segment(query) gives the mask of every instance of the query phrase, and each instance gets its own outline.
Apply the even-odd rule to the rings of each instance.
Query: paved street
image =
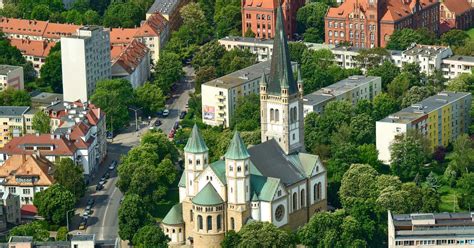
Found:
[[[140,124],[140,128],[137,132],[134,125],[130,127],[114,137],[113,141],[108,143],[108,155],[104,163],[102,163],[96,176],[91,182],[85,195],[81,200],[73,218],[71,219],[70,230],[74,233],[85,233],[96,234],[97,240],[108,240],[115,239],[118,235],[118,210],[120,205],[120,201],[123,195],[115,185],[118,178],[116,169],[110,173],[110,177],[105,185],[103,190],[97,192],[95,188],[101,176],[108,172],[108,167],[113,160],[119,161],[121,156],[127,153],[133,147],[139,144],[141,135],[150,129],[148,125]],[[184,67],[186,75],[182,82],[177,85],[175,92],[173,92],[174,97],[167,102],[168,107],[170,111],[170,115],[165,118],[160,118],[163,124],[159,127],[167,135],[173,127],[174,123],[179,119],[179,115],[184,108],[189,98],[189,92],[193,90],[192,83],[192,77],[194,73],[191,67]],[[91,196],[95,201],[92,214],[88,221],[88,225],[86,230],[78,230],[83,210],[87,204],[87,201]],[[155,117],[152,122],[156,121]]]

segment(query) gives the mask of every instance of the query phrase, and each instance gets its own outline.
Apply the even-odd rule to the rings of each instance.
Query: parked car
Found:
[[[93,206],[95,202],[96,201],[92,198],[89,198],[87,202],[88,207],[89,206]]]
[[[174,138],[175,133],[174,132],[170,132],[168,136],[168,138]]]
[[[158,112],[157,110],[157,115],[159,116],[163,116],[163,110],[159,110]]]
[[[155,121],[154,126],[157,127],[161,126],[162,124],[161,119],[160,121],[159,119]]]
[[[179,121],[176,121],[173,127],[173,131],[174,129],[176,131],[179,127]]]
[[[110,175],[107,171],[104,175],[105,179],[109,179],[110,177]]]
[[[117,164],[117,161],[115,160],[113,161],[112,162],[108,168],[110,170],[114,170]]]
[[[87,221],[83,219],[83,220],[80,224],[79,226],[79,230],[85,230],[87,226]]]
[[[187,113],[186,111],[182,111],[180,114],[180,119],[184,119]]]
[[[165,109],[162,114],[163,117],[167,117],[169,115],[170,111],[167,109]]]
[[[108,131],[106,133],[106,138],[108,139],[112,139],[114,136],[112,132]]]
[[[96,191],[99,191],[103,189],[105,187],[101,184],[97,184],[96,187]]]

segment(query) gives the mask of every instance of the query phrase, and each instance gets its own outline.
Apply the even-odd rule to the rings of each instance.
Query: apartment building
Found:
[[[0,106],[0,148],[9,142],[13,137],[17,137],[27,133],[34,133],[34,130],[32,128],[32,120],[35,110],[25,106]]]
[[[387,0],[383,1],[371,0],[347,0],[337,7],[329,8],[325,18],[325,43],[330,44],[338,44],[342,42],[349,42],[355,47],[360,48],[385,47],[394,31],[406,28],[425,28],[437,34],[439,30],[439,2],[432,0]]]
[[[112,62],[112,66],[111,70],[112,78],[122,78],[128,80],[131,84],[134,89],[142,85],[149,79],[150,75],[150,50],[142,43],[135,39],[129,44],[125,46],[121,45],[117,45],[112,47],[111,52]]]
[[[18,49],[26,60],[32,63],[35,71],[38,76],[40,76],[40,68],[44,65],[46,58],[49,54],[51,49],[56,45],[56,42],[45,40],[40,40],[18,39],[10,39],[10,44]]]
[[[121,247],[120,239],[110,240],[97,240],[95,234],[69,234],[70,239],[67,241],[48,241],[44,242],[38,241],[34,241],[33,237],[29,236],[11,236],[7,243],[0,243],[0,247],[17,248],[77,248],[117,248]]]
[[[444,59],[442,65],[442,69],[441,69],[444,77],[448,79],[452,79],[455,78],[464,73],[469,74],[471,74],[474,68],[474,57],[470,56],[465,56],[455,55],[448,58]]]
[[[61,101],[63,101],[63,94],[44,92],[32,92],[31,95],[31,103],[32,107],[38,109],[42,110],[51,105],[53,105]]]
[[[147,10],[146,17],[147,20],[152,16],[157,13],[161,15],[169,22],[170,30],[174,31],[178,29],[182,22],[182,19],[180,13],[181,8],[190,2],[189,0],[155,0],[151,7]]]
[[[285,35],[287,33],[288,39],[292,40],[293,36],[296,32],[296,15],[298,10],[305,5],[305,0],[282,0],[284,1],[268,0],[257,1],[249,0],[243,0],[241,5],[242,17],[242,35],[243,37],[249,28],[254,33],[256,38],[266,39],[274,37],[275,33],[276,17],[278,4],[280,3],[283,11]]]
[[[368,100],[372,101],[374,97],[382,92],[381,81],[381,77],[355,75],[340,81],[304,96],[303,101],[303,110],[304,116],[312,112],[319,114],[323,112],[325,105],[331,101],[338,100],[345,100],[355,106],[360,100]]]
[[[98,81],[111,78],[110,43],[109,31],[97,26],[86,26],[78,29],[76,35],[61,38],[61,56],[62,66],[63,84],[64,100],[69,101],[77,101],[75,100],[87,101],[94,92]]]
[[[3,211],[3,215],[5,215],[5,219],[6,223],[14,225],[16,225],[20,224],[21,218],[21,213],[20,209],[21,209],[20,197],[17,195],[10,193],[7,191],[3,192],[0,192],[0,201],[1,207]]]
[[[228,36],[218,40],[221,45],[225,47],[225,49],[229,51],[235,48],[245,50],[243,49],[248,49],[251,53],[257,55],[257,61],[262,62],[270,59],[272,54],[273,48],[273,39],[265,39],[245,37],[232,36]],[[329,49],[334,48],[334,45],[330,45],[322,43],[313,43],[303,42],[310,50]]]
[[[11,194],[18,195],[20,199],[21,206],[34,204],[33,203],[35,193],[42,191],[51,186],[54,182],[52,175],[52,171],[53,163],[42,157],[36,154],[31,154],[29,155],[13,155],[6,160],[0,168],[0,192],[7,192]]]
[[[5,65],[0,65],[0,92],[8,88],[11,88],[19,90],[23,90],[24,88],[24,76],[23,67],[19,66]]]
[[[441,70],[443,60],[453,55],[451,48],[444,46],[443,46],[413,44],[405,50],[400,53],[402,54],[394,53],[391,56],[392,61],[400,68],[409,63],[415,63],[419,65],[422,73],[429,75],[433,74],[437,70]]]
[[[405,133],[409,130],[416,130],[428,139],[433,150],[439,146],[446,146],[460,135],[467,132],[470,122],[470,112],[472,97],[470,93],[460,92],[442,92],[427,98],[400,111],[390,115],[383,119],[376,122],[376,146],[379,153],[378,157],[384,164],[389,164],[391,160],[390,147],[397,136]]]
[[[474,7],[466,0],[440,0],[440,20],[443,25],[443,23],[449,28],[446,30],[442,30],[445,31],[452,29],[456,29],[465,30],[470,28],[474,26]]]
[[[441,247],[445,248],[454,247],[474,247],[474,213],[469,212],[453,213],[423,213],[401,214],[393,214],[388,210],[388,248],[428,247]]]
[[[271,60],[267,60],[267,61],[256,64],[207,82],[201,86],[202,104],[202,114],[203,122],[209,125],[229,127],[231,123],[233,112],[235,111],[238,99],[253,94],[259,94],[259,82],[261,81],[262,75],[268,76],[270,72]],[[297,62],[292,62],[293,70],[295,74],[297,70]]]

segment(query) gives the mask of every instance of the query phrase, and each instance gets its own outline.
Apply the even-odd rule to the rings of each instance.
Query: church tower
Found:
[[[227,182],[228,222],[228,226],[229,230],[240,230],[245,221],[250,215],[249,203],[250,201],[250,156],[247,149],[238,132],[236,131],[225,155],[225,166]]]
[[[271,62],[271,68],[268,80],[263,74],[261,79],[260,86],[261,116],[261,137],[262,143],[273,138],[277,141],[286,154],[302,151],[304,150],[304,140],[303,97],[303,85],[300,73],[298,68],[298,81],[295,80],[289,54],[288,46],[284,28],[282,9],[280,5],[277,9],[276,27]]]
[[[195,124],[193,128],[189,139],[184,149],[186,187],[186,197],[192,197],[196,195],[198,189],[198,185],[194,181],[197,177],[208,165],[208,148],[199,132],[197,125]]]

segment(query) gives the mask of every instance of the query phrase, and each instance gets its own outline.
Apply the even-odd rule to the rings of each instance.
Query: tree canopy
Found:
[[[49,222],[57,225],[62,224],[66,222],[66,212],[74,208],[75,204],[75,196],[68,189],[61,185],[56,183],[51,186],[45,190],[37,193],[35,195],[33,203],[38,209],[38,214],[45,218]]]
[[[34,115],[32,121],[32,129],[41,134],[45,134],[50,133],[50,118],[48,114],[47,114],[43,111],[37,111]]]
[[[86,188],[83,171],[82,167],[80,165],[76,165],[73,160],[68,158],[63,158],[65,159],[61,159],[59,163],[57,163],[54,169],[54,178],[57,183],[63,186],[72,193],[73,193],[76,200],[85,195]]]

